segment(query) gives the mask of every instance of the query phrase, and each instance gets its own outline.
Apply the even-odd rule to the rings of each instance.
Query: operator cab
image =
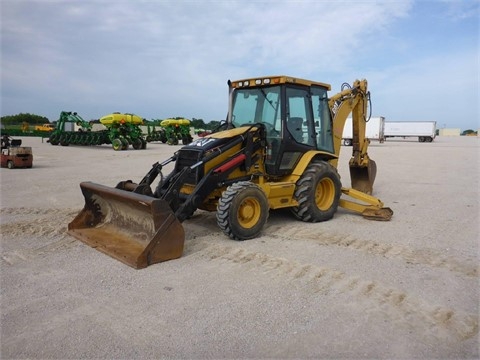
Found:
[[[266,170],[269,175],[287,175],[291,173],[303,154],[311,150],[317,150],[325,152],[325,158],[335,157],[334,153],[332,129],[332,120],[328,102],[328,91],[331,85],[283,76],[244,80],[230,83],[231,92],[231,109],[228,120],[236,127],[247,126],[259,123],[264,125],[266,132],[267,147]]]

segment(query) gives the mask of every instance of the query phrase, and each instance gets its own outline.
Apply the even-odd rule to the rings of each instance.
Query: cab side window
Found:
[[[292,137],[296,142],[312,146],[315,144],[315,138],[314,129],[308,125],[312,121],[308,121],[311,116],[311,111],[309,111],[310,105],[309,92],[304,89],[299,89],[291,87],[287,87],[286,91],[287,103],[287,129]]]
[[[328,100],[327,89],[319,87],[312,87],[312,102],[317,148],[319,150],[325,151],[333,153],[334,151],[333,147],[332,124],[330,109],[328,105]]]

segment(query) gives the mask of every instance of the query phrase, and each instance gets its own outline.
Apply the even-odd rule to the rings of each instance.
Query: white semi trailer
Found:
[[[385,139],[395,137],[399,137],[403,138],[414,137],[418,138],[418,142],[431,142],[435,139],[436,135],[436,121],[417,121],[419,122],[411,121],[406,122],[394,121],[385,121],[385,129],[384,133]]]
[[[381,143],[385,141],[384,135],[384,131],[385,117],[371,117],[366,125],[366,131],[365,135],[367,139],[379,141]],[[343,135],[342,134],[343,145],[348,146],[352,146],[353,135],[352,132],[352,118],[347,118],[344,128]]]

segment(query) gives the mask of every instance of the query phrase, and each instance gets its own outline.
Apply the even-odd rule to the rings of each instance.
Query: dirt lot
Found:
[[[476,137],[439,137],[432,143],[401,140],[372,144],[369,152],[379,168],[374,193],[396,213],[390,222],[370,221],[341,209],[331,221],[313,224],[298,222],[286,211],[272,211],[262,237],[244,242],[229,241],[217,228],[215,214],[200,211],[184,223],[186,234],[185,252],[182,258],[136,271],[66,235],[66,226],[84,205],[78,182],[88,180],[111,186],[124,179],[139,181],[155,161],[167,159],[178,146],[151,143],[146,150],[115,152],[108,146],[96,147],[52,146],[38,138],[23,138],[24,145],[34,147],[33,169],[1,169],[1,359],[174,358],[329,358],[473,359],[479,357],[478,315],[479,311],[479,198],[480,140]],[[345,186],[349,186],[348,163],[350,148],[343,148],[340,171]]]

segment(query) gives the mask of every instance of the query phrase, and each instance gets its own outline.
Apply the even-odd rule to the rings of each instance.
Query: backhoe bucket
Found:
[[[68,226],[68,233],[88,245],[136,269],[144,268],[152,264],[181,257],[183,252],[185,235],[183,228],[166,201],[148,196],[88,182],[82,182],[80,186],[85,199],[85,205],[83,209]]]
[[[350,164],[350,170],[351,184],[352,188],[370,195],[372,194],[374,181],[376,176],[377,169],[375,161],[369,159],[367,165],[361,166]]]

